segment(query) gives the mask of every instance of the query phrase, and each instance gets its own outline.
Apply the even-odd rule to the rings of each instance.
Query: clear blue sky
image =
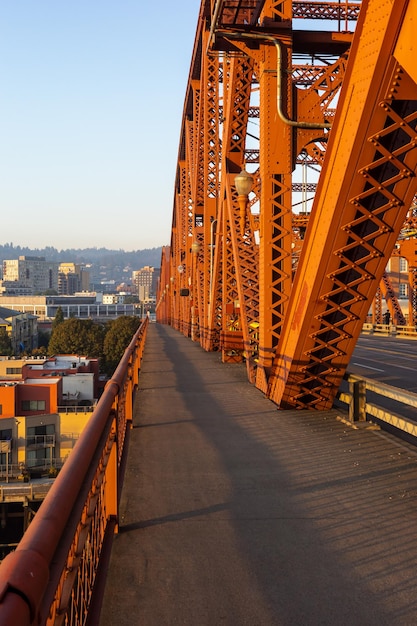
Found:
[[[175,171],[183,106],[200,4],[198,0],[6,0],[0,1],[0,197],[1,217],[0,244],[9,243],[36,248],[52,246],[58,249],[91,247],[133,250],[169,244],[174,190]]]

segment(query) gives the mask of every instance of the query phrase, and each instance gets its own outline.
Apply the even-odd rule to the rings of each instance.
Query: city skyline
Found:
[[[176,161],[185,92],[200,2],[179,1],[174,15],[170,2],[140,4],[129,0],[115,4],[109,0],[84,3],[78,0],[66,5],[48,0],[39,3],[23,0],[18,3],[4,3],[0,6],[2,94],[0,102],[2,145],[0,152],[0,203],[5,217],[0,244],[18,241],[20,246],[40,249],[49,246],[59,249],[95,247],[129,251],[168,245],[170,237]]]

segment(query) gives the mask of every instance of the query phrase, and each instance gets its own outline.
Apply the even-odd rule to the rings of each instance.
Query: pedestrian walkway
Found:
[[[221,363],[219,353],[205,353],[200,346],[165,325],[150,324],[144,357],[122,497],[120,533],[114,539],[100,626],[310,626],[409,626],[417,624],[417,594],[415,588],[417,565],[417,454],[412,447],[369,427],[356,429],[344,422],[339,412],[280,411],[247,381],[244,366]]]

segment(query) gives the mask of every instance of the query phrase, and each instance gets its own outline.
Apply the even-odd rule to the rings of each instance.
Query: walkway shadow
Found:
[[[374,432],[357,431],[336,420],[335,412],[280,411],[247,381],[244,367],[220,364],[219,353],[205,353],[199,346],[167,326],[151,325],[143,366],[129,462],[123,506],[128,513],[120,534],[136,544],[143,559],[169,569],[175,561],[182,584],[171,578],[162,583],[159,576],[147,579],[140,598],[147,616],[146,626],[169,623],[169,616],[175,614],[178,622],[186,625],[247,624],[253,626],[286,625],[403,625],[417,623],[417,601],[412,591],[417,567],[416,492],[416,456],[411,450],[398,448]],[[166,609],[156,605],[158,593],[167,594],[174,606]],[[193,602],[204,604],[204,614],[197,623]],[[158,374],[158,362],[164,371],[162,382]]]

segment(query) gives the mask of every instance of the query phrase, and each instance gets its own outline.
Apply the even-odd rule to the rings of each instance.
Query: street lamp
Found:
[[[199,253],[200,249],[200,245],[198,241],[194,241],[191,246],[191,252],[196,255]]]
[[[240,228],[242,233],[244,232],[245,224],[247,201],[248,203],[248,195],[251,191],[253,186],[253,177],[243,168],[241,172],[234,178],[235,186],[238,196],[237,200],[240,210]]]

